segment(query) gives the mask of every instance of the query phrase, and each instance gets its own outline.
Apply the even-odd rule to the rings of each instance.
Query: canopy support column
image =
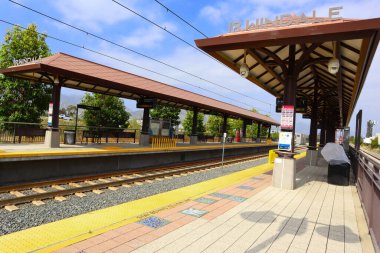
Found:
[[[148,146],[150,141],[149,140],[150,137],[149,132],[150,121],[149,112],[150,108],[144,108],[143,118],[142,129],[140,136],[140,140],[139,144],[142,146]]]
[[[261,143],[261,122],[258,122],[257,127],[256,139],[256,143]]]
[[[197,122],[198,124],[198,108],[196,107],[193,108],[192,130],[190,138],[190,144],[195,145],[198,143]]]
[[[317,164],[318,153],[317,148],[317,117],[318,103],[317,99],[318,97],[318,79],[315,80],[313,103],[312,108],[310,127],[309,138],[309,144],[306,158],[307,162],[310,166],[316,166]]]
[[[52,104],[53,102],[52,120],[52,124],[46,132],[45,137],[45,145],[50,148],[59,148],[60,146],[60,142],[59,121],[59,109],[60,105],[61,87],[61,83],[57,83],[53,85]],[[58,76],[56,79],[59,82]]]
[[[225,113],[223,116],[222,134],[227,132],[227,116]]]
[[[242,131],[242,142],[246,142],[246,136],[247,124],[247,120],[243,120]]]
[[[272,185],[278,188],[292,190],[295,188],[296,184],[295,180],[296,170],[296,162],[294,158],[294,144],[295,122],[296,91],[297,85],[298,68],[296,67],[295,54],[295,45],[289,45],[289,62],[287,75],[285,80],[284,101],[284,105],[294,106],[293,121],[293,128],[291,131],[292,135],[291,142],[291,152],[278,152],[279,156],[274,164],[273,174],[272,179]]]

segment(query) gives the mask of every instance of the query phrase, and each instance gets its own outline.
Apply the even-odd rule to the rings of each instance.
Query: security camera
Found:
[[[338,71],[340,66],[339,61],[338,59],[334,58],[333,58],[329,60],[328,65],[328,71],[332,74],[336,74]]]
[[[245,63],[243,63],[240,68],[240,75],[243,77],[247,78],[249,75],[249,68],[247,64]]]

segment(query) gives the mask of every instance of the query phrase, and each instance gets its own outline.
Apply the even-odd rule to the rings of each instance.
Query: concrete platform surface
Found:
[[[294,253],[303,252],[369,252],[362,248],[358,229],[356,212],[353,199],[353,186],[334,186],[326,183],[327,167],[325,162],[320,167],[308,166],[297,173],[297,189],[292,191],[279,189],[271,187],[271,173],[266,173],[246,179],[233,185],[166,210],[162,210],[142,217],[137,221],[77,243],[57,251],[59,252],[162,252],[270,252],[274,253],[283,252],[290,252]],[[304,161],[300,160],[297,166],[304,166]]]

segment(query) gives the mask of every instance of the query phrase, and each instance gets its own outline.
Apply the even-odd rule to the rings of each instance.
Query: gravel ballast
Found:
[[[106,190],[100,195],[90,192],[86,192],[86,197],[80,198],[76,196],[67,196],[65,201],[61,202],[54,200],[44,200],[45,204],[40,206],[36,206],[32,204],[28,204],[20,205],[18,210],[11,212],[4,209],[0,209],[0,236],[43,224],[74,216],[96,210],[135,200],[190,185],[253,167],[263,164],[267,162],[267,158],[263,158],[233,165],[228,165],[224,167],[181,176],[182,177],[175,177],[161,181],[156,180],[151,183],[145,183],[139,186],[135,185],[129,188],[121,187],[117,191]]]

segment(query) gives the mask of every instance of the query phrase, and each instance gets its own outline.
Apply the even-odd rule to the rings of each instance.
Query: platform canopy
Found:
[[[168,105],[187,110],[193,110],[195,106],[199,111],[209,114],[216,114],[227,115],[228,117],[239,118],[256,122],[260,122],[269,125],[279,125],[279,123],[270,117],[204,96],[178,88],[156,81],[126,72],[72,56],[62,53],[57,53],[55,55],[19,65],[9,67],[5,69],[0,69],[0,73],[16,78],[38,83],[49,83],[75,89],[104,94],[124,98],[137,100],[141,98],[156,98],[159,104]]]
[[[230,26],[230,32],[216,37],[196,40],[196,45],[207,53],[238,73],[245,59],[249,69],[249,75],[247,79],[278,98],[283,98],[290,68],[298,68],[291,71],[296,77],[296,99],[309,101],[304,118],[310,118],[314,95],[314,90],[316,86],[318,109],[318,121],[322,121],[323,110],[327,113],[333,113],[336,123],[336,127],[342,127],[348,125],[363,86],[379,41],[380,18],[361,20],[336,19],[299,16],[290,16],[280,20],[270,21],[264,24],[253,24],[246,27],[246,23]],[[332,74],[328,69],[329,61],[333,58],[337,59],[341,65],[337,74]],[[289,63],[290,47],[295,48],[292,64]]]

